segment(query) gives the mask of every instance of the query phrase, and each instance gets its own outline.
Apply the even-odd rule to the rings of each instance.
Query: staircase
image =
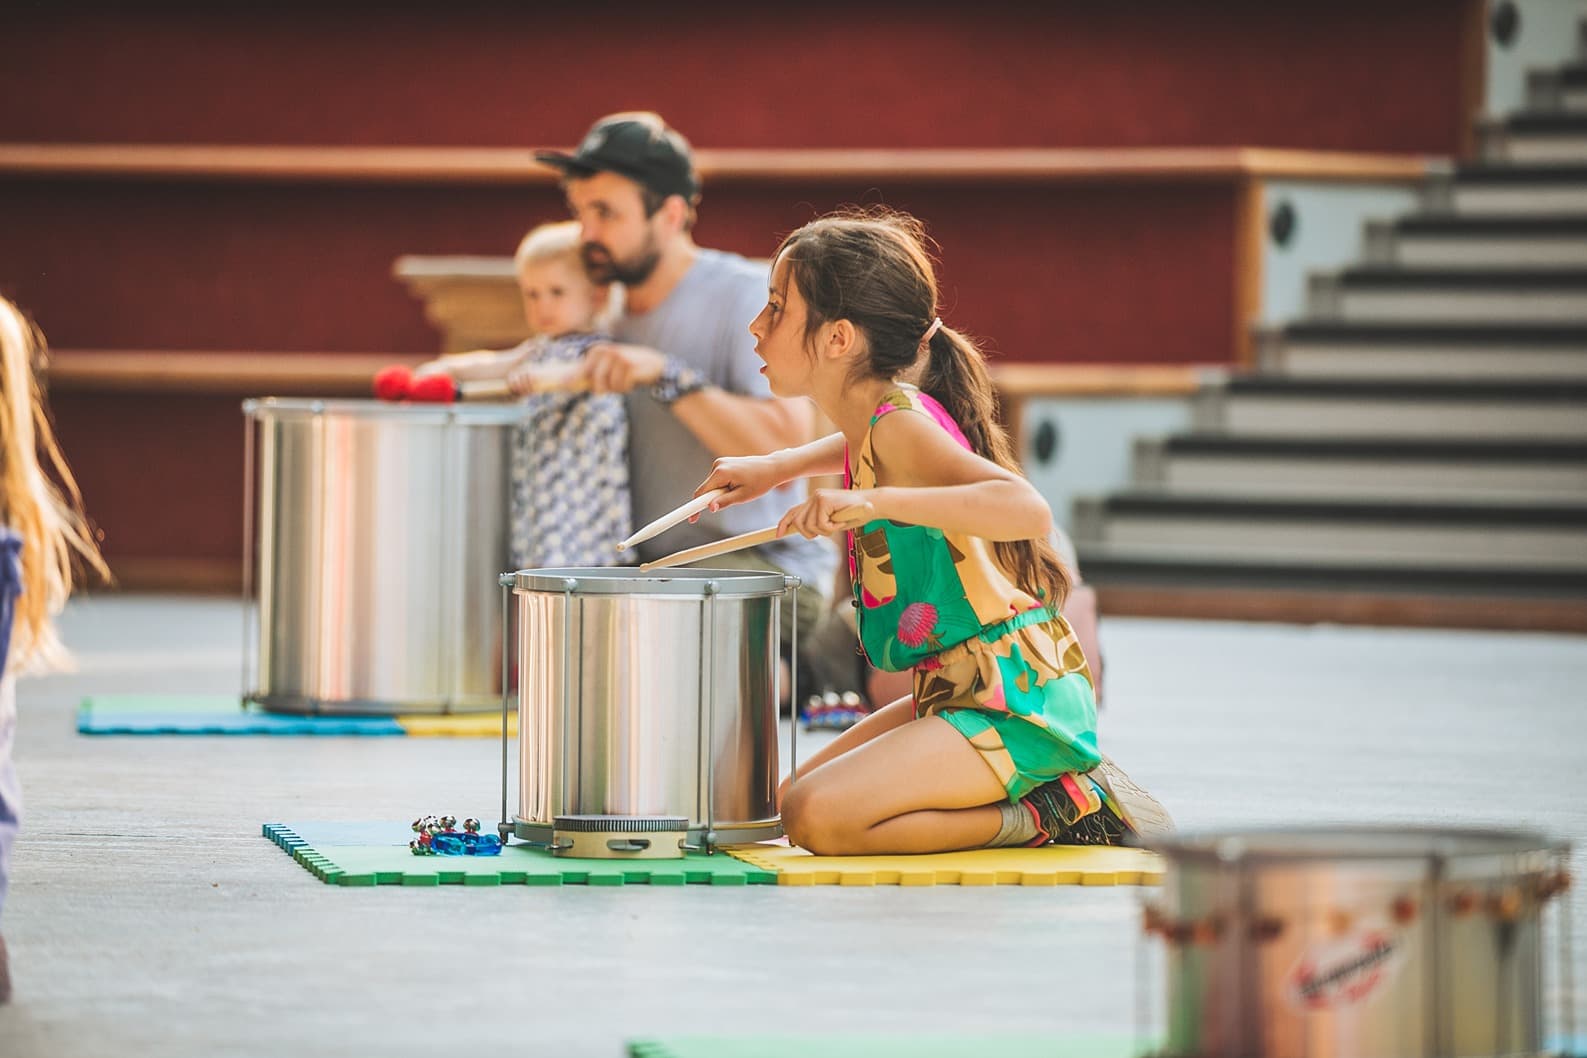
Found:
[[[1578,61],[1530,76],[1526,110],[1480,123],[1481,161],[1428,178],[1417,213],[1367,225],[1362,260],[1339,273],[1312,277],[1305,316],[1260,337],[1259,371],[1205,384],[1197,395],[1189,433],[1136,440],[1129,490],[1075,503],[1074,534],[1086,577],[1100,588],[1105,611],[1356,620],[1587,630],[1587,41]]]

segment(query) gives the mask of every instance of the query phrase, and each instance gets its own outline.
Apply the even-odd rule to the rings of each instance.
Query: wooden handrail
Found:
[[[374,372],[387,365],[420,363],[428,357],[409,354],[286,353],[282,352],[54,350],[49,359],[47,378],[53,392],[177,393],[244,396],[277,395],[368,396]]]
[[[1005,401],[1017,401],[1033,397],[1059,396],[1066,397],[1184,397],[1195,394],[1207,381],[1224,376],[1227,371],[1187,364],[1066,363],[1062,364],[994,363],[987,366],[994,387]]]
[[[298,352],[54,350],[46,373],[52,391],[64,392],[182,393],[225,396],[294,395],[369,395],[372,376],[382,367],[394,364],[416,365],[428,357],[412,354],[302,353]],[[991,379],[1005,401],[1040,396],[1145,396],[1180,397],[1194,393],[1205,379],[1216,375],[1216,369],[1169,364],[1063,364],[997,363],[990,366]]]
[[[1443,162],[1409,155],[1229,147],[1206,148],[783,149],[703,149],[695,153],[702,180],[729,183],[821,182],[886,179],[920,183],[995,183],[1236,181],[1251,178],[1304,178],[1337,181],[1416,181]],[[531,148],[514,148],[0,143],[0,176],[139,180],[187,180],[297,183],[550,185],[557,174],[533,160]]]

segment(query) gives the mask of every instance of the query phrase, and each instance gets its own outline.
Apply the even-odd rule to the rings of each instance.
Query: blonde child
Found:
[[[825,216],[788,235],[776,253],[767,304],[750,327],[774,395],[811,397],[839,431],[824,439],[761,457],[718,460],[700,490],[731,487],[716,507],[742,502],[798,477],[843,473],[846,489],[817,489],[781,519],[780,534],[846,534],[861,642],[872,664],[888,671],[913,669],[913,694],[885,706],[817,752],[783,794],[783,823],[792,841],[818,854],[914,853],[1047,842],[1117,843],[1132,831],[1152,834],[1171,827],[1166,812],[1098,752],[1092,670],[1061,610],[1070,577],[1048,542],[1052,512],[1018,469],[996,415],[993,393],[977,346],[937,318],[936,277],[919,222],[902,214],[879,211]]]
[[[21,807],[20,790],[12,756],[16,717],[15,678],[18,673],[61,666],[67,659],[52,625],[72,588],[74,554],[105,578],[109,575],[84,521],[76,484],[54,437],[34,372],[45,360],[43,337],[10,301],[0,297],[0,910],[4,904],[8,881],[10,850],[18,831]],[[11,985],[4,939],[0,936],[0,1004],[9,1001]]]
[[[511,559],[516,568],[612,565],[618,558],[614,545],[629,534],[631,517],[627,462],[628,422],[622,395],[559,391],[557,387],[573,377],[591,345],[606,340],[599,332],[612,291],[589,280],[580,255],[580,227],[574,222],[562,222],[535,227],[521,242],[514,259],[526,320],[534,336],[510,350],[470,353],[434,361],[415,370],[416,376],[443,372],[458,380],[505,379],[514,393],[523,396],[530,412],[514,438],[511,468]]]

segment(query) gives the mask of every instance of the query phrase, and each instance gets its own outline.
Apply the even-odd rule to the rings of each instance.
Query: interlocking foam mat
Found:
[[[731,856],[690,853],[680,860],[625,860],[564,858],[523,844],[511,844],[496,856],[413,856],[407,845],[412,836],[406,823],[318,822],[263,825],[263,833],[324,883],[347,886],[400,885],[427,886],[454,884],[467,886],[532,885],[729,885],[776,884],[776,874]]]
[[[500,711],[453,715],[402,715],[394,717],[342,715],[290,715],[242,708],[237,697],[221,695],[105,695],[85,699],[77,712],[77,732],[92,735],[262,735],[347,736],[501,737]],[[516,736],[516,715],[509,714],[509,737]]]
[[[412,833],[401,822],[313,822],[263,825],[263,833],[319,879],[337,885],[665,884],[902,885],[1159,885],[1162,871],[1156,855],[1137,849],[1051,846],[1034,849],[999,849],[911,856],[817,857],[783,844],[732,845],[714,855],[691,853],[681,859],[659,860],[573,859],[514,842],[495,857],[413,856],[407,845]]]
[[[824,1037],[726,1036],[696,1036],[632,1040],[626,1045],[629,1058],[856,1058],[1046,1058],[1133,1058],[1160,1053],[1163,1041],[1122,1033],[1019,1035],[989,1033],[981,1036],[950,1035],[881,1037],[861,1035]],[[1556,1037],[1543,1053],[1568,1058],[1587,1058],[1587,1035],[1570,1038]]]
[[[867,1058],[1113,1058],[1131,1058],[1152,1051],[1151,1041],[1138,1042],[1131,1034],[1084,1034],[1014,1035],[993,1033],[980,1036],[950,1035],[884,1037],[864,1035],[823,1037],[759,1037],[705,1036],[634,1040],[627,1043],[628,1058]]]
[[[784,844],[760,844],[730,847],[727,852],[754,865],[776,873],[780,885],[911,886],[950,885],[973,886],[1004,885],[1041,886],[1076,885],[1100,886],[1161,884],[1162,862],[1156,854],[1140,849],[1107,847],[1057,846],[989,849],[937,854],[846,857],[815,856]]]

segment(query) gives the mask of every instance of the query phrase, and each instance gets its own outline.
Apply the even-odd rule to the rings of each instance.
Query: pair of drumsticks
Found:
[[[681,565],[765,544],[778,538],[778,526],[773,526],[744,533],[708,544],[682,550],[654,561],[640,564],[641,572]],[[711,490],[694,498],[643,527],[616,545],[616,551],[622,552],[706,510],[713,502],[727,494],[731,489],[724,487]],[[863,523],[873,511],[869,504],[860,504],[837,511],[832,520],[851,526]]]

